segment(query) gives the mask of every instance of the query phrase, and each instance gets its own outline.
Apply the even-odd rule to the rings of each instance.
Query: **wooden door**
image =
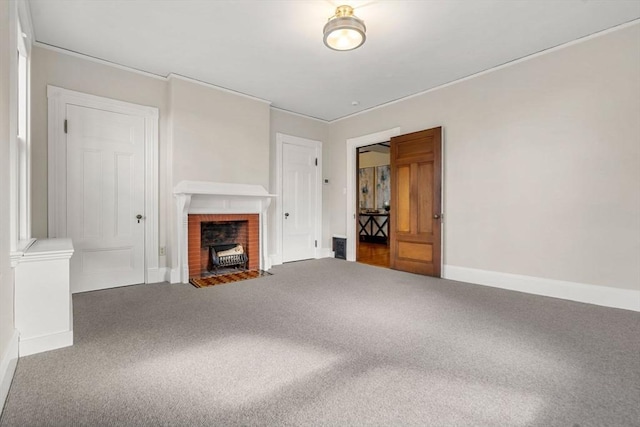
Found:
[[[319,210],[317,194],[319,175],[317,162],[318,154],[318,149],[311,146],[283,143],[282,147],[283,159],[283,182],[282,187],[283,219],[283,262],[287,262],[315,258],[318,237],[316,232],[317,214]]]
[[[67,236],[72,238],[75,252],[70,262],[71,292],[82,292],[133,284],[144,283],[144,131],[144,117],[129,115],[68,104],[66,112],[68,122],[67,145]]]
[[[390,222],[390,264],[393,269],[439,277],[441,273],[441,127],[431,129],[391,138],[391,199]]]
[[[360,146],[356,150],[356,170],[355,168],[356,176],[356,197],[355,201],[356,207],[354,211],[355,213],[354,218],[356,235],[355,233],[355,241],[356,245],[355,258],[356,262],[361,261],[359,256],[360,252],[360,215],[359,215],[361,207],[360,204],[360,194],[361,189],[360,184]]]

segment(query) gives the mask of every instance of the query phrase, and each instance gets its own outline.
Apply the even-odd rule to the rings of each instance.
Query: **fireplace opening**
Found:
[[[207,248],[212,245],[225,245],[235,243],[246,244],[247,232],[247,221],[204,221],[200,223],[201,229],[201,248]]]
[[[235,271],[259,268],[259,236],[258,215],[252,214],[189,214],[188,219],[189,278],[200,278]]]
[[[201,233],[200,245],[201,249],[201,262],[202,270],[201,275],[223,273],[230,269],[236,269],[240,268],[246,270],[249,258],[245,250],[248,246],[248,221],[244,220],[238,221],[208,221],[200,223]]]

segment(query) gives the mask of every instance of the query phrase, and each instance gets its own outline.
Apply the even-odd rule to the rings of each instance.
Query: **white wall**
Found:
[[[12,88],[13,83],[10,78],[10,68],[13,62],[10,54],[16,51],[15,38],[13,34],[15,30],[14,23],[10,18],[12,14],[9,2],[1,2],[0,7],[0,130],[0,249],[0,359],[4,353],[14,330],[13,315],[13,272],[10,266],[9,250],[10,252],[9,192],[10,186],[9,182],[10,160],[9,147],[11,136],[11,98],[9,93]]]
[[[10,205],[10,141],[16,138],[16,104],[17,82],[15,69],[17,68],[16,54],[17,50],[16,31],[16,2],[2,1],[0,5],[0,411],[4,403],[15,366],[15,358],[17,354],[17,336],[15,331],[14,314],[14,271],[11,267],[10,260],[10,237],[11,233],[10,218],[10,209],[14,208]]]
[[[636,24],[522,61],[476,77],[330,124],[329,142],[324,149],[326,170],[334,179],[334,185],[325,200],[324,212],[331,217],[330,229],[325,232],[324,239],[328,240],[331,233],[345,234],[345,139],[400,126],[402,134],[442,125],[444,134],[444,263],[448,265],[626,289],[640,289],[640,66],[640,25]]]

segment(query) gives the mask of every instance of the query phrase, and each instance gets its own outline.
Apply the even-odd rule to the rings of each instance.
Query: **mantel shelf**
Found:
[[[268,193],[262,186],[258,185],[208,182],[198,181],[182,181],[174,187],[174,194],[178,195],[182,194],[187,195],[207,195],[232,197],[269,198],[274,198],[278,196]]]

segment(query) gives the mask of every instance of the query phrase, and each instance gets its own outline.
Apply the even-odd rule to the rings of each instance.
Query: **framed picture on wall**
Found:
[[[384,209],[389,206],[390,200],[390,165],[384,165],[382,166],[377,166],[375,176],[376,180],[375,193],[375,197],[376,209]]]
[[[375,186],[374,176],[375,174],[375,167],[359,168],[359,209],[374,209]]]

